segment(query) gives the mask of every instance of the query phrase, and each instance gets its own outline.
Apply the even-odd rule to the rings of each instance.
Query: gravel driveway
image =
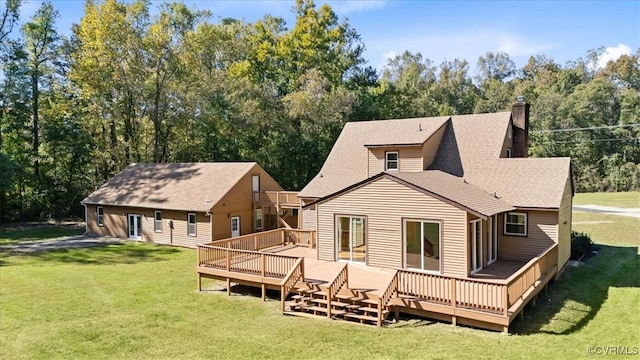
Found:
[[[640,208],[622,208],[605,206],[595,205],[574,205],[573,208],[574,211],[580,211],[613,215],[626,216],[631,217],[640,218]]]
[[[75,235],[40,241],[29,241],[19,242],[9,245],[4,245],[0,246],[0,251],[8,251],[26,253],[33,253],[52,250],[70,248],[78,248],[100,246],[112,244],[120,244],[125,240],[104,236]]]

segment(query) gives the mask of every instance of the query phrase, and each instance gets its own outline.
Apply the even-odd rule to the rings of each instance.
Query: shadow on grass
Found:
[[[596,249],[597,254],[579,267],[568,267],[560,278],[549,286],[548,292],[543,291],[539,294],[536,307],[530,303],[524,310],[524,319],[519,318],[514,321],[511,328],[513,333],[526,335],[540,333],[559,335],[570,334],[580,330],[586,325],[597,315],[608,296],[610,288],[640,288],[640,258],[638,254],[638,247],[622,247],[606,245],[598,245]]]
[[[56,263],[82,264],[101,265],[128,264],[135,264],[140,262],[161,261],[171,259],[170,255],[183,251],[177,248],[168,246],[131,243],[125,243],[121,244],[114,244],[84,248],[71,248],[46,251],[35,253],[22,253],[12,252],[0,253],[0,266],[12,266],[12,259],[35,259],[42,261]]]

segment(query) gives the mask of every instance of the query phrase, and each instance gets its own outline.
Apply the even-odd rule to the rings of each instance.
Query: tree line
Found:
[[[290,28],[282,18],[267,15],[253,23],[221,17],[177,3],[165,3],[153,8],[150,1],[86,0],[83,17],[67,38],[56,29],[57,10],[47,1],[19,28],[21,0],[5,0],[0,6],[0,221],[12,221],[83,215],[79,200],[131,162],[257,161],[287,189],[300,189],[317,173],[345,122],[350,121],[508,111],[517,95],[523,95],[531,105],[531,156],[571,156],[576,191],[616,191],[640,189],[640,50],[608,63],[604,68],[596,66],[603,49],[588,51],[586,57],[562,65],[543,55],[531,57],[526,65],[518,69],[506,53],[487,53],[478,59],[474,73],[465,58],[436,64],[419,53],[405,52],[389,60],[381,71],[376,71],[363,59],[364,43],[347,21],[339,19],[328,5],[316,6],[312,0],[297,0],[293,9],[297,21]]]

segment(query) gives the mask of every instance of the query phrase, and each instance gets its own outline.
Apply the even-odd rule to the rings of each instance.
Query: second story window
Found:
[[[398,152],[396,151],[390,151],[385,153],[385,170],[388,171],[398,171],[399,169],[399,159]]]

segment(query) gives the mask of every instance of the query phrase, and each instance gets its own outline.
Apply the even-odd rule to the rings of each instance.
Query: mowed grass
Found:
[[[640,208],[640,192],[621,192],[617,193],[581,193],[575,194],[574,201],[574,205],[581,205],[594,204],[598,205],[619,207],[626,208]]]
[[[0,254],[0,359],[58,358],[129,359],[401,359],[457,358],[502,359],[535,358],[588,358],[588,346],[640,346],[640,275],[638,245],[639,226],[637,219],[576,212],[574,229],[591,233],[598,246],[598,254],[579,267],[571,267],[538,298],[537,305],[526,307],[523,318],[511,325],[512,336],[424,320],[407,321],[382,329],[345,322],[282,316],[278,296],[263,303],[258,296],[237,294],[227,297],[223,283],[208,281],[204,284],[209,290],[198,293],[196,289],[195,252],[191,250],[138,243],[130,243],[87,249],[61,250],[34,255]]]
[[[17,228],[16,227],[6,228],[0,227],[0,246],[23,241],[34,241],[43,240],[55,237],[68,236],[81,234],[85,231],[84,227],[81,228],[74,225],[67,226],[49,225],[43,225],[39,226],[29,226]]]

